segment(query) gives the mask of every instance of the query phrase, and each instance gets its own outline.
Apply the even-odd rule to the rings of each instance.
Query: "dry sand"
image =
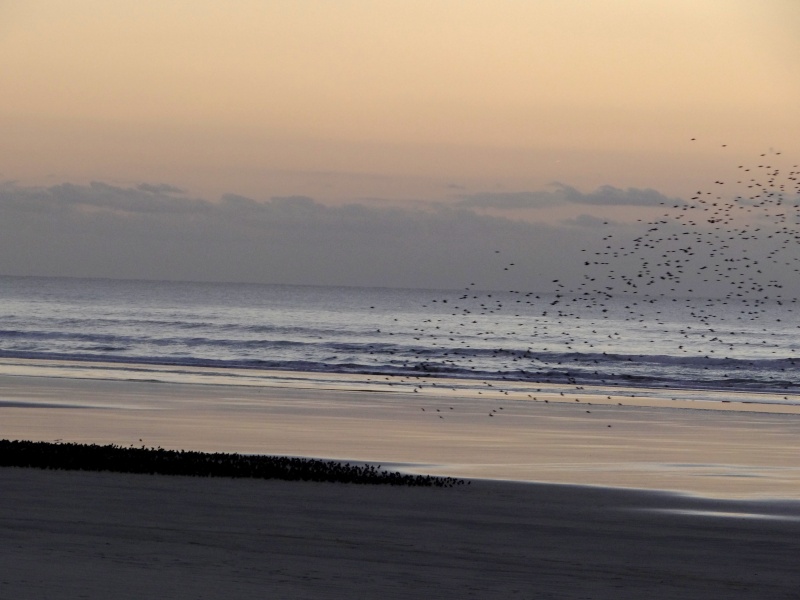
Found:
[[[413,488],[47,471],[0,468],[0,598],[310,598],[649,598],[797,598],[800,582],[797,559],[800,548],[800,511],[788,504],[704,500],[661,494],[584,487],[479,482],[456,488]],[[680,511],[716,511],[709,515]]]
[[[800,598],[800,466],[800,419],[796,414],[697,409],[616,397],[600,406],[554,394],[548,404],[516,398],[355,389],[345,377],[327,389],[274,378],[272,386],[176,383],[44,377],[0,375],[0,437],[300,455],[380,462],[431,473],[606,486],[554,485],[479,481],[452,489],[405,488],[0,469],[0,598],[592,598]],[[674,490],[685,494],[627,490],[620,487]]]

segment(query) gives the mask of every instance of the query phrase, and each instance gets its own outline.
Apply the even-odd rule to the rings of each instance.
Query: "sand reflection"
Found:
[[[632,407],[629,398],[613,397],[604,403],[586,400],[565,402],[559,393],[540,397],[552,400],[533,402],[523,397],[472,395],[454,390],[424,394],[403,389],[400,385],[390,391],[341,378],[331,378],[332,384],[313,383],[291,374],[276,374],[267,385],[231,385],[206,378],[199,383],[154,380],[164,373],[141,371],[135,380],[103,379],[90,369],[94,377],[53,376],[53,372],[0,375],[0,437],[12,439],[53,440],[219,451],[307,456],[407,465],[407,471],[468,477],[670,490],[727,498],[800,498],[800,416],[789,411],[774,413],[732,409],[708,410],[642,401]]]

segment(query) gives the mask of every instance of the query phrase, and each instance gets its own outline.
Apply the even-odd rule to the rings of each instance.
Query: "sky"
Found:
[[[0,0],[0,184],[0,274],[81,276],[344,285],[455,287],[490,266],[492,249],[501,248],[521,259],[520,286],[572,268],[577,277],[580,245],[593,244],[603,222],[630,233],[663,210],[762,154],[800,159],[800,4],[794,0],[466,0],[340,1],[203,0]]]

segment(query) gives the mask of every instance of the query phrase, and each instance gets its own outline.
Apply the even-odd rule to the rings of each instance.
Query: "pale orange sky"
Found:
[[[229,192],[260,199],[300,193],[328,203],[367,198],[416,201],[449,200],[461,193],[540,190],[555,180],[586,191],[605,184],[621,187],[652,187],[668,195],[683,195],[716,177],[715,171],[771,148],[800,157],[800,3],[795,0],[467,0],[339,1],[195,0],[0,0],[0,180],[15,180],[24,185],[49,185],[63,182],[168,183],[210,200]]]

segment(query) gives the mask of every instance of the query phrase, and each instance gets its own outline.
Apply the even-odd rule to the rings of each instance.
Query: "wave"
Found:
[[[469,380],[496,380],[517,385],[556,384],[619,387],[636,387],[650,389],[718,390],[743,391],[763,393],[800,393],[800,376],[777,378],[774,369],[763,366],[762,372],[750,370],[747,377],[731,377],[725,369],[716,369],[705,374],[696,372],[689,376],[684,372],[666,369],[658,370],[645,369],[641,364],[628,372],[600,367],[593,370],[572,367],[556,368],[510,368],[491,364],[466,366],[455,362],[448,363],[426,360],[410,361],[401,359],[388,362],[366,362],[362,360],[341,360],[332,355],[321,360],[242,357],[224,359],[187,355],[131,356],[119,355],[124,349],[97,347],[79,352],[52,352],[0,350],[0,358],[65,360],[78,362],[97,361],[130,365],[140,364],[147,365],[274,370],[325,373],[337,373],[435,378],[440,377]],[[776,362],[788,362],[777,358]]]
[[[637,307],[642,319],[631,320],[627,299],[614,304],[606,316],[572,306],[575,318],[528,309],[514,302],[513,315],[495,313],[495,299],[511,306],[518,296],[500,293],[490,302],[483,296],[470,304],[430,303],[433,292],[417,290],[375,290],[155,283],[49,279],[12,281],[2,289],[9,301],[0,312],[0,357],[112,362],[124,368],[140,365],[190,366],[461,379],[471,386],[470,380],[496,380],[522,389],[543,383],[624,387],[798,392],[800,384],[796,315],[790,310],[771,308],[782,321],[752,323],[739,320],[743,306],[716,306],[715,328],[699,325],[695,314],[665,306]],[[453,315],[455,304],[476,311]]]

